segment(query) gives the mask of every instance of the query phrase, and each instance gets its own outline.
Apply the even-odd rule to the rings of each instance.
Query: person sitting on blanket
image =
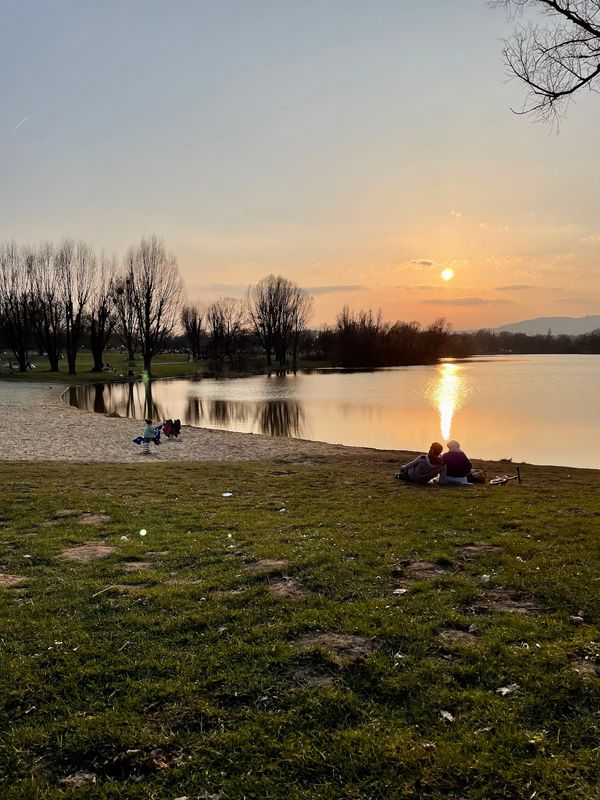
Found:
[[[468,484],[467,476],[469,475],[472,469],[472,464],[460,447],[460,443],[454,440],[450,440],[447,444],[448,451],[442,456],[442,460],[445,466],[445,472],[440,475],[439,484],[459,484],[464,485]]]
[[[444,447],[438,442],[433,442],[427,454],[420,455],[412,461],[402,466],[396,476],[397,479],[420,484],[426,484],[435,477],[445,472],[445,468],[441,456]]]
[[[169,439],[173,433],[173,419],[167,419],[163,424],[162,433]]]

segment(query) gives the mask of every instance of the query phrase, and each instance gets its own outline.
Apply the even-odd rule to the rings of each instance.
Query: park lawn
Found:
[[[76,365],[77,372],[75,376],[68,374],[68,367],[66,357],[59,362],[59,372],[50,372],[47,356],[29,356],[36,368],[20,374],[16,369],[10,370],[3,365],[11,360],[7,354],[2,355],[2,365],[0,369],[0,379],[33,382],[47,381],[65,383],[94,383],[121,380],[131,368],[137,377],[141,377],[143,370],[143,361],[139,355],[132,366],[121,352],[105,351],[104,362],[112,365],[114,372],[92,372],[93,358],[90,350],[82,350],[78,355]],[[188,355],[181,353],[164,353],[156,356],[151,364],[153,377],[160,378],[206,374],[210,371],[206,361],[188,361]]]
[[[411,487],[393,481],[393,467],[381,461],[369,469],[359,465],[218,464],[62,465],[1,464],[0,636],[0,796],[5,800],[76,798],[223,798],[345,799],[418,798],[469,800],[590,800],[599,797],[600,639],[597,626],[600,582],[598,472],[525,466],[523,485],[434,488]],[[112,549],[104,559],[81,563],[57,558],[64,550],[91,541]],[[469,551],[456,548],[479,543],[496,546]]]

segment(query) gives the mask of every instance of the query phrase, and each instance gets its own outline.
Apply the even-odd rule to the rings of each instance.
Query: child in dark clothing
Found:
[[[442,460],[446,467],[445,474],[440,475],[440,484],[457,484],[466,485],[468,482],[467,477],[471,471],[472,465],[470,461],[460,447],[459,442],[452,440],[447,443],[448,451],[442,456]]]

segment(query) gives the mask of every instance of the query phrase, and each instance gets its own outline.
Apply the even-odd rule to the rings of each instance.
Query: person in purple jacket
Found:
[[[447,443],[448,452],[442,454],[442,461],[446,468],[445,473],[440,474],[439,484],[459,484],[464,485],[468,484],[467,477],[471,471],[472,465],[470,461],[460,447],[459,442],[452,440]]]

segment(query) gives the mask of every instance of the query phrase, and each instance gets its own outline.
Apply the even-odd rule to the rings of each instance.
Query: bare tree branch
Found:
[[[525,84],[528,91],[523,107],[514,113],[532,114],[545,121],[556,123],[565,112],[574,95],[585,89],[595,91],[600,88],[600,0],[487,0],[491,6],[504,8],[513,18],[529,9],[538,11],[548,18],[549,23],[543,26],[530,22],[518,25],[513,37],[504,43],[503,56],[510,76],[515,77]]]

